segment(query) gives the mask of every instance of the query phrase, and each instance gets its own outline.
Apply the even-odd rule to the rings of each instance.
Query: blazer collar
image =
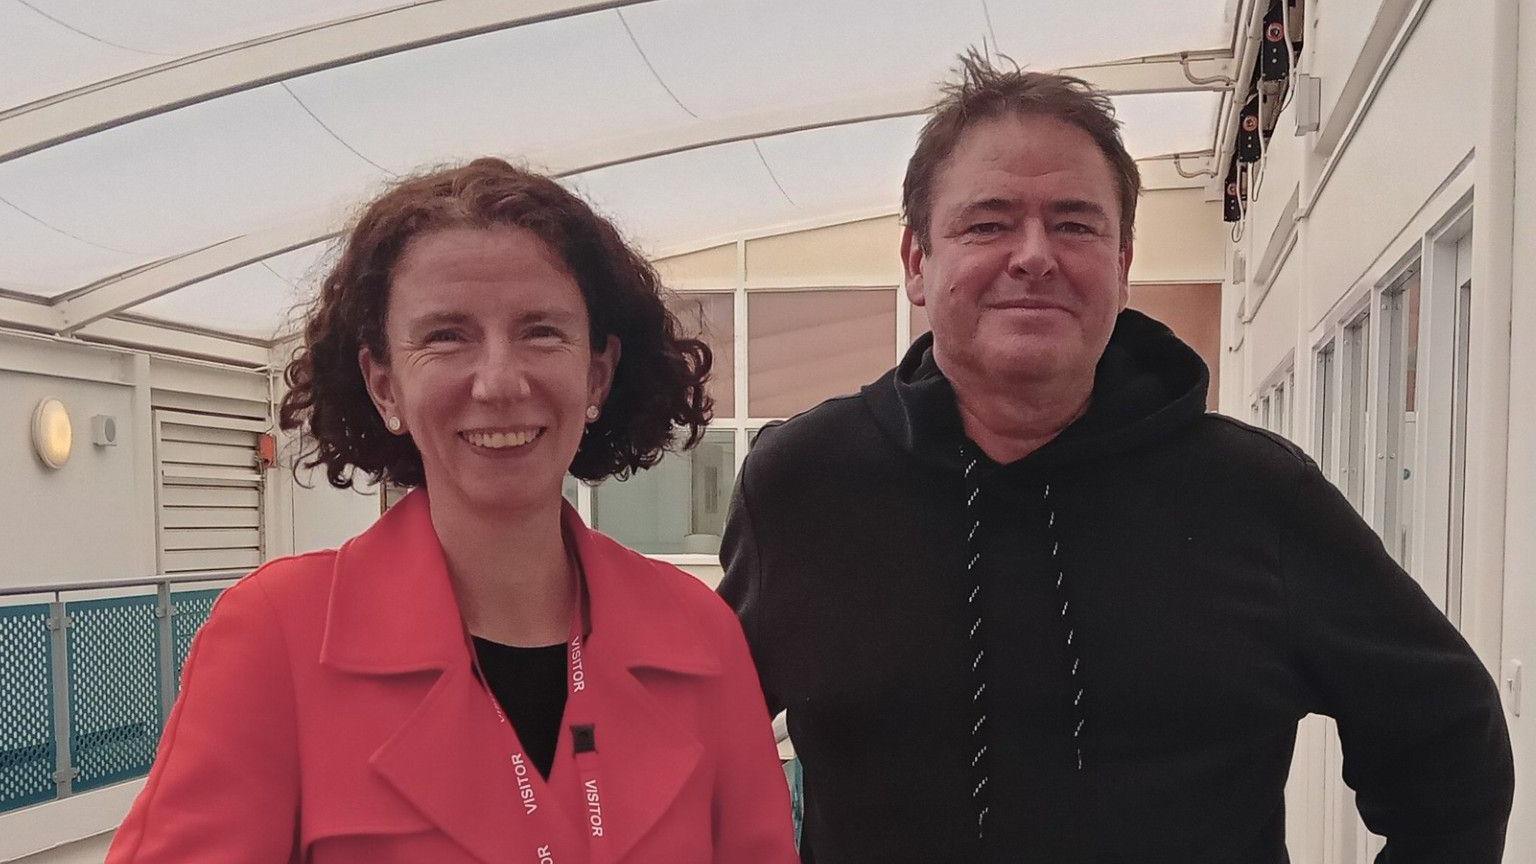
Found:
[[[367,530],[342,546],[337,555],[320,658],[323,664],[347,672],[385,675],[444,669],[469,662],[461,618],[445,558],[430,518],[428,491],[418,488],[407,495]],[[721,666],[693,628],[666,625],[688,618],[678,613],[685,603],[663,567],[587,527],[567,501],[561,517],[566,536],[572,540],[586,580],[591,634],[614,660],[630,668],[654,668],[689,674],[718,674]]]

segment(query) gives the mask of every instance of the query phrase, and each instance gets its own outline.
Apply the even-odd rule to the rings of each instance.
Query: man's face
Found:
[[[923,251],[909,229],[902,238],[907,294],[914,304],[925,307],[934,333],[936,362],[951,380],[1031,383],[1067,377],[1090,380],[1127,298],[1127,276],[1132,257],[1131,243],[1120,236],[1119,192],[1108,161],[1088,134],[1072,125],[1044,116],[1010,116],[980,122],[966,131],[935,177],[931,202],[929,251]]]

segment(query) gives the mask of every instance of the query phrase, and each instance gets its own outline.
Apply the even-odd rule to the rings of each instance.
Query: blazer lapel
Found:
[[[667,814],[699,765],[704,749],[683,716],[654,695],[644,681],[651,676],[718,676],[721,666],[693,632],[675,623],[686,619],[685,604],[658,565],[584,526],[573,509],[566,507],[566,534],[575,540],[589,589],[592,631],[585,647],[592,664],[588,674],[598,699],[599,723],[595,740],[600,758],[604,825],[614,861],[620,861]]]
[[[375,773],[446,836],[487,864],[517,860],[518,819],[524,814],[509,760],[508,738],[473,671],[443,553],[431,523],[426,490],[420,488],[406,496],[368,530],[344,546],[338,554],[320,662],[346,673],[379,677],[412,675],[411,693],[421,693],[419,674],[436,674],[436,681],[416,703],[402,706],[400,727],[369,759]]]

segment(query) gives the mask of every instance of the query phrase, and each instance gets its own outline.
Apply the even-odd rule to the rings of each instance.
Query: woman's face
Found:
[[[434,503],[452,503],[486,512],[505,512],[550,505],[559,499],[562,482],[582,438],[588,407],[603,405],[618,360],[619,344],[614,336],[597,352],[591,343],[588,314],[580,289],[560,258],[535,234],[516,227],[466,228],[441,229],[412,238],[393,269],[385,321],[388,358],[376,358],[364,347],[359,359],[370,394],[385,419],[396,416],[419,450]]]

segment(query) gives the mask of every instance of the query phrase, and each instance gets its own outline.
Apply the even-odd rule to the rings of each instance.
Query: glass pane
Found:
[[[667,454],[656,466],[624,481],[608,481],[592,489],[593,526],[639,552],[650,554],[717,554],[735,471],[734,430],[708,430],[700,444],[692,451]]]
[[[673,293],[666,297],[668,307],[678,319],[686,335],[704,340],[710,346],[713,356],[712,374],[707,385],[708,394],[714,399],[714,416],[720,418],[735,417],[734,388],[734,296],[730,293]]]
[[[1333,420],[1336,415],[1336,391],[1333,380],[1334,347],[1331,343],[1317,354],[1313,388],[1315,396],[1314,416],[1316,425],[1314,436],[1319,464],[1330,479],[1337,481],[1337,471],[1333,461],[1334,439]]]
[[[1416,428],[1416,379],[1420,278],[1416,269],[1383,298],[1385,320],[1386,378],[1383,383],[1380,439],[1382,470],[1378,480],[1381,497],[1381,531],[1387,547],[1399,564],[1409,570],[1410,534],[1415,510],[1414,483]]]
[[[1358,511],[1363,511],[1363,497],[1366,460],[1366,444],[1365,429],[1368,416],[1369,348],[1369,321],[1367,316],[1361,316],[1345,330],[1345,370],[1344,395],[1346,406],[1344,438],[1344,471],[1346,496]]]
[[[1453,369],[1453,406],[1451,442],[1449,537],[1445,612],[1458,628],[1461,623],[1464,545],[1465,537],[1465,493],[1468,378],[1470,353],[1470,307],[1472,300],[1471,281],[1459,285],[1457,293],[1456,324]]]
[[[895,290],[819,290],[794,292],[759,292],[749,295],[749,342],[748,361],[750,417],[787,417],[807,409],[828,398],[853,393],[893,366],[895,354]]]
[[[1275,395],[1275,432],[1288,437],[1290,433],[1286,386],[1282,383],[1277,389]]]
[[[578,480],[569,474],[564,477],[562,488],[562,497],[571,504],[572,507],[577,507]]]

